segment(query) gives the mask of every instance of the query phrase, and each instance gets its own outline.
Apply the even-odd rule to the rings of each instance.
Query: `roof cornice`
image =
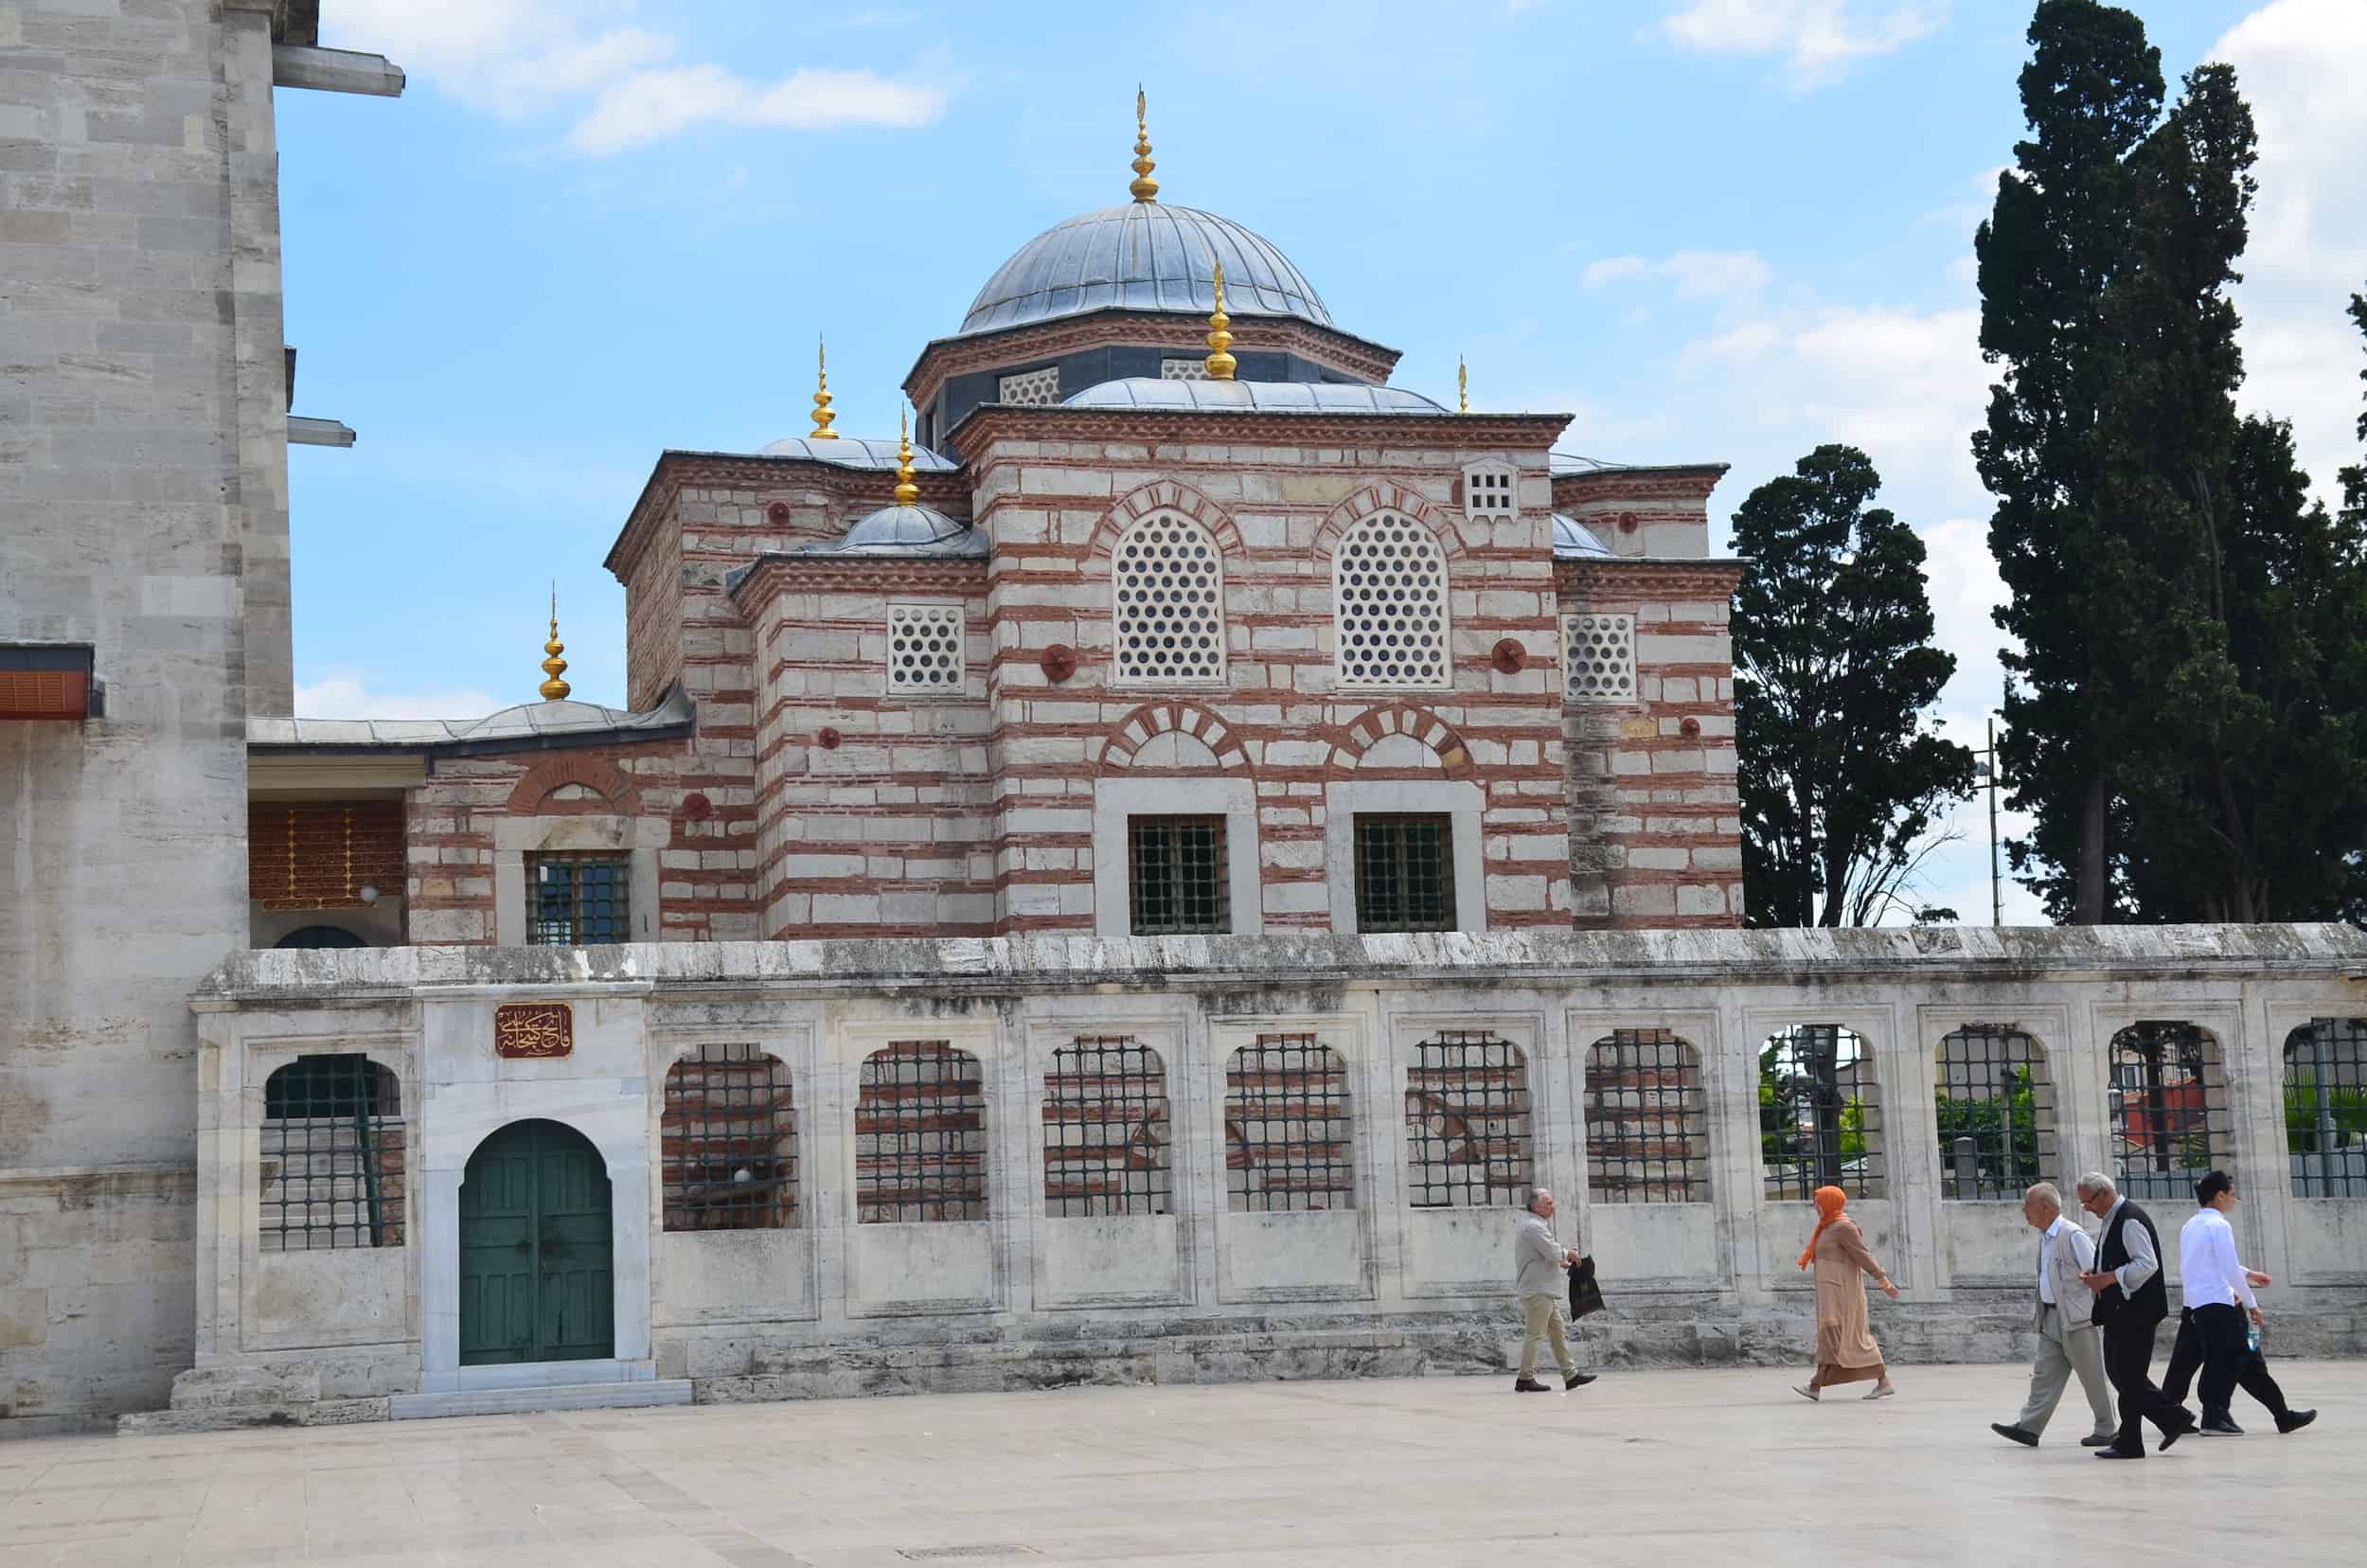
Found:
[[[1283,445],[1360,445],[1372,436],[1393,437],[1395,445],[1418,437],[1418,444],[1460,450],[1509,448],[1530,450],[1550,446],[1574,419],[1566,414],[1307,413],[1248,409],[1226,411],[985,404],[971,411],[942,437],[969,466],[997,438],[1036,439],[1060,431],[1116,433],[1148,439],[1204,438],[1230,440],[1244,437]]]
[[[988,561],[987,557],[915,558],[877,555],[806,555],[766,551],[731,575],[726,594],[744,612],[781,592],[810,586],[841,591],[850,588],[983,592]]]
[[[1206,353],[1207,317],[1106,306],[1097,310],[970,334],[935,338],[924,347],[901,383],[916,407],[925,405],[949,375],[1009,365],[1016,359],[1039,358],[1113,344],[1172,347],[1198,359]],[[1294,317],[1264,316],[1236,312],[1233,321],[1246,330],[1237,335],[1237,347],[1258,350],[1292,350],[1364,380],[1384,383],[1401,357],[1400,351],[1334,328]]]
[[[659,518],[685,484],[758,489],[802,476],[847,498],[876,497],[884,506],[895,477],[893,469],[860,469],[806,456],[667,449],[662,452],[602,564],[621,582],[627,580]],[[966,518],[971,495],[968,475],[959,468],[949,471],[916,471],[923,504]]]

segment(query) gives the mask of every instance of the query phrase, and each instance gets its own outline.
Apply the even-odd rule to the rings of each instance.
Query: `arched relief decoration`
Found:
[[[1464,559],[1468,551],[1459,527],[1415,491],[1383,481],[1373,482],[1336,507],[1318,529],[1312,545],[1315,559],[1330,561],[1341,539],[1353,525],[1379,511],[1393,511],[1423,526],[1437,541],[1450,563]]]
[[[552,756],[531,767],[513,788],[505,809],[510,816],[553,815],[569,813],[634,816],[640,814],[637,792],[617,767],[600,757],[579,755]]]
[[[1121,536],[1134,524],[1156,513],[1171,513],[1195,521],[1207,529],[1223,560],[1239,561],[1246,548],[1238,528],[1226,511],[1190,486],[1170,479],[1146,484],[1115,500],[1093,531],[1087,557],[1097,568],[1106,571]]]
[[[1155,760],[1160,738],[1177,734],[1213,755],[1214,766],[1227,775],[1247,776],[1251,771],[1243,740],[1207,708],[1182,702],[1149,703],[1132,711],[1112,728],[1099,755],[1098,765],[1103,774],[1131,770],[1148,747],[1154,755],[1144,757],[1143,766],[1156,765],[1162,773],[1205,768],[1206,764]],[[1190,756],[1190,744],[1179,748]]]
[[[1393,738],[1406,738],[1427,748],[1447,778],[1470,779],[1474,772],[1468,746],[1452,727],[1427,710],[1405,704],[1394,704],[1364,713],[1337,735],[1326,765],[1327,773],[1351,773],[1364,765],[1364,758]]]

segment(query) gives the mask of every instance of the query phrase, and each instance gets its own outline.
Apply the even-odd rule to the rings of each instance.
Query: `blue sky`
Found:
[[[1404,350],[1397,382],[1442,397],[1468,355],[1475,406],[1574,412],[1565,449],[1617,461],[1731,461],[1712,506],[1717,530],[1751,488],[1828,438],[1865,446],[1888,482],[1883,499],[1927,537],[1942,637],[1962,662],[1945,707],[1961,739],[1995,700],[1994,579],[1966,440],[1984,400],[1969,241],[2021,126],[2015,89],[2030,7],[2021,0],[1480,0],[1466,4],[808,6],[723,0],[326,0],[323,43],[386,53],[411,75],[400,100],[279,93],[288,336],[301,350],[295,410],[354,425],[357,448],[292,452],[298,710],[349,716],[464,716],[533,696],[547,587],[556,579],[577,696],[622,702],[622,592],[598,565],[661,448],[747,450],[805,429],[815,332],[828,332],[842,431],[892,434],[901,376],[1010,251],[1061,218],[1125,199],[1135,82],[1148,88],[1163,197],[1244,222],[1288,252],[1344,327]],[[2353,451],[2358,349],[2340,310],[2367,280],[2367,205],[2355,169],[2367,134],[2367,4],[2359,0],[2141,0],[2168,74],[2216,57],[2235,62],[2263,122],[2262,202],[2243,295],[2252,404],[2293,418],[2321,488]],[[1967,808],[1928,886],[1969,918],[1987,918],[1985,816]],[[2035,902],[2008,888],[2007,918],[2036,919]]]

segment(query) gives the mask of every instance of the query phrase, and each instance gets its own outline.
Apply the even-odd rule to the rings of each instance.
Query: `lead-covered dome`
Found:
[[[1298,269],[1272,243],[1237,223],[1205,211],[1151,201],[1138,201],[1080,215],[1037,236],[1009,258],[980,291],[963,322],[959,334],[983,332],[1103,309],[1125,309],[1204,315],[1213,309],[1212,273],[1219,259],[1224,267],[1226,308],[1234,315],[1293,317],[1327,327],[1334,325],[1323,302]]]

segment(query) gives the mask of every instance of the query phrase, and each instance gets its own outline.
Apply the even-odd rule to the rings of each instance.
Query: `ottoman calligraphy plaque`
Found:
[[[567,1003],[554,1004],[513,1004],[497,1006],[494,1017],[494,1047],[497,1057],[507,1059],[546,1059],[569,1056],[573,1049],[571,1010]]]

